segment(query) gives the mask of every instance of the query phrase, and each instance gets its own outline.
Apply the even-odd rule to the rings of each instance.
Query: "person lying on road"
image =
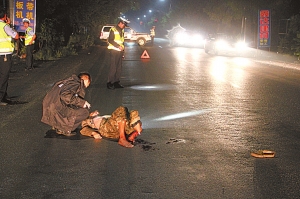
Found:
[[[102,136],[107,138],[114,139],[118,140],[118,144],[124,147],[131,148],[135,146],[132,144],[135,140],[135,139],[142,131],[142,123],[138,111],[134,110],[129,112],[127,107],[120,106],[114,111],[110,117],[103,116],[99,116],[99,112],[97,111],[90,113],[90,117],[82,122],[82,130],[79,132],[83,135],[93,137],[96,139],[101,139]]]

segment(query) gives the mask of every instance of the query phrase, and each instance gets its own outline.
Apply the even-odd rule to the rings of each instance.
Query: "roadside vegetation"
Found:
[[[286,34],[284,34],[283,38],[280,39],[280,43],[278,49],[279,52],[281,53],[292,54],[298,57],[298,60],[300,60],[300,14],[292,16],[288,21],[287,19],[287,30]]]
[[[44,0],[40,2],[37,0],[36,29],[37,40],[36,45],[36,52],[34,56],[36,60],[51,60],[75,54],[81,49],[87,48],[99,40],[100,25],[115,22],[120,15],[120,11],[125,12],[130,9],[137,9],[140,5],[133,0],[84,0],[86,1],[78,0],[73,0],[71,4],[69,0]],[[20,53],[22,53],[24,47],[21,45]]]

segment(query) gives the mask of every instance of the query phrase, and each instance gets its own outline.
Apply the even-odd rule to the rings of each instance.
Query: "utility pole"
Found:
[[[13,14],[14,8],[14,0],[9,0],[9,6],[8,4],[9,11],[8,12],[10,20],[11,19],[13,25],[14,23],[14,12]]]
[[[241,40],[243,38],[244,43],[246,39],[246,22],[247,18],[243,16],[242,20],[241,31]]]
[[[244,42],[246,42],[246,24],[247,18],[245,16],[244,27]]]

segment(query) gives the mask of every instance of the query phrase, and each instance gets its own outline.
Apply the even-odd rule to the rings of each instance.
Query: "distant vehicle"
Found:
[[[125,27],[124,32],[124,36],[125,42],[136,42],[139,46],[143,46],[147,43],[151,41],[151,38],[149,34],[147,33],[141,33],[137,32],[133,29],[129,27]],[[115,25],[106,25],[102,27],[100,34],[100,39],[103,40],[107,40],[108,36],[109,38],[109,33],[110,29]]]
[[[247,45],[245,42],[241,41],[236,41],[231,37],[230,37],[225,34],[221,33],[216,33],[218,34],[209,35],[209,36],[205,42],[204,49],[206,53],[212,53],[216,55],[220,54],[221,53],[233,52],[240,53],[246,49]]]
[[[172,46],[178,46],[197,47],[204,47],[205,40],[203,36],[200,32],[187,30],[183,28],[179,25],[177,25],[177,26],[170,30],[168,30],[168,34],[167,36],[169,39],[171,47]]]

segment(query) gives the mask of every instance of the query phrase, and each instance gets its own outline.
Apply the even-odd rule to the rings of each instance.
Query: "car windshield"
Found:
[[[135,31],[132,29],[128,27],[127,26],[124,30],[125,33],[131,34],[135,34]]]

